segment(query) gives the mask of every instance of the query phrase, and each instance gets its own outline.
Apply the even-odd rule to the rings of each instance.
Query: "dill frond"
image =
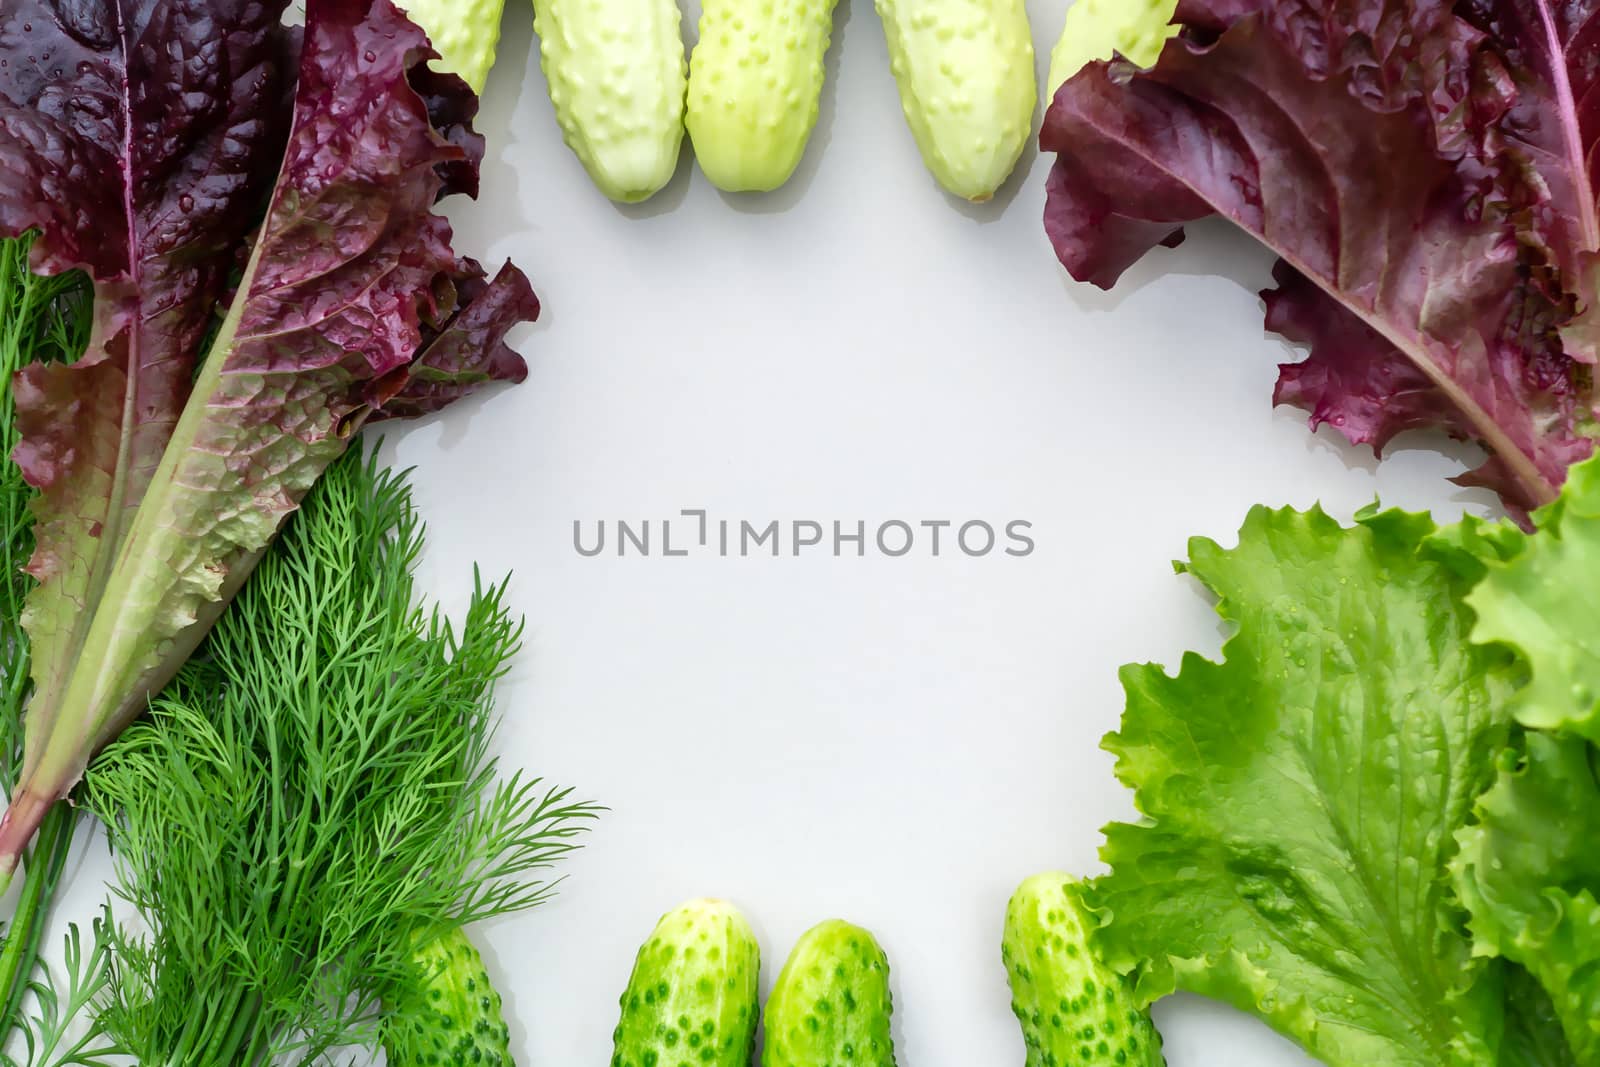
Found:
[[[499,775],[490,752],[493,689],[520,643],[521,627],[504,604],[504,586],[477,582],[460,627],[418,605],[412,576],[424,536],[404,478],[381,470],[357,449],[330,467],[199,652],[151,707],[92,767],[85,781],[87,802],[108,824],[117,864],[115,891],[133,905],[150,934],[113,928],[112,978],[101,1018],[108,1030],[144,1066],[214,1067],[316,1061],[332,1048],[375,1039],[375,1011],[387,988],[406,979],[409,949],[420,936],[539,903],[553,889],[542,873],[571,850],[596,809],[537,779]]]
[[[89,949],[86,955],[77,923],[70,924],[64,939],[63,963],[59,974],[41,960],[29,988],[35,999],[34,1012],[19,1025],[26,1055],[21,1061],[0,1055],[0,1063],[12,1067],[118,1067],[120,1050],[106,1039],[98,1024],[83,1025],[81,1019],[92,1017],[95,1004],[105,993],[109,977],[110,945],[104,934],[110,920],[108,911],[94,921]]]

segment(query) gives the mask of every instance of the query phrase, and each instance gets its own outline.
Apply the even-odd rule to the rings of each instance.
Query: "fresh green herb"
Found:
[[[105,1038],[104,1030],[92,1012],[105,993],[109,982],[110,944],[104,935],[110,920],[108,911],[93,923],[91,946],[86,956],[77,924],[70,924],[65,938],[61,979],[41,961],[38,976],[27,985],[35,1000],[35,1011],[21,1026],[26,1056],[22,1061],[0,1055],[0,1064],[10,1067],[111,1067],[120,1062],[121,1049]]]
[[[553,889],[536,876],[571,851],[594,808],[518,775],[502,780],[490,755],[492,690],[519,644],[520,627],[503,604],[503,587],[478,584],[460,628],[417,606],[413,572],[423,533],[406,482],[353,453],[334,463],[198,653],[139,721],[93,765],[86,781],[89,804],[108,823],[117,859],[117,889],[152,931],[148,937],[115,927],[111,990],[102,1016],[110,1032],[146,1067],[252,1067],[289,1055],[308,1063],[335,1046],[377,1039],[376,1007],[413,978],[412,946],[469,922],[536,905]]]

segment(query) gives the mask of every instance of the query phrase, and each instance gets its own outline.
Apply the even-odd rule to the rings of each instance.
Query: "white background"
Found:
[[[475,561],[492,577],[514,571],[513,602],[528,618],[527,646],[501,696],[503,757],[610,806],[551,905],[480,929],[524,1067],[604,1065],[632,956],[660,913],[692,895],[726,896],[743,908],[763,941],[765,991],[800,932],[832,915],[870,927],[890,955],[901,1067],[1021,1067],[1024,1055],[998,956],[1004,902],[1022,877],[1052,867],[1093,874],[1101,824],[1132,813],[1099,740],[1121,714],[1116,667],[1134,659],[1173,663],[1186,647],[1215,653],[1220,631],[1204,597],[1169,566],[1194,533],[1229,541],[1252,503],[1323,505],[1342,519],[1373,498],[1453,515],[1488,499],[1446,483],[1472,451],[1415,438],[1382,464],[1269,404],[1275,364],[1298,356],[1263,332],[1257,290],[1268,282],[1269,257],[1222,226],[1199,226],[1180,250],[1151,254],[1110,295],[1072,282],[1056,262],[1040,225],[1048,161],[1030,148],[1002,196],[980,208],[950,199],[927,176],[902,119],[879,22],[869,3],[840,3],[819,125],[796,178],[771,196],[723,196],[685,160],[670,187],[631,209],[606,202],[559,139],[523,0],[512,0],[479,128],[490,141],[480,202],[453,205],[460,251],[524,267],[546,305],[541,323],[514,336],[532,366],[528,383],[462,404],[429,423],[385,430],[394,459],[411,466],[430,537],[423,582],[451,609],[464,603]],[[695,506],[732,520],[1031,520],[1033,556],[856,558],[580,558],[572,547],[572,521],[661,519]],[[1178,996],[1156,1008],[1173,1067],[1292,1067],[1309,1061],[1250,1017]],[[98,840],[61,913],[87,915],[100,897]],[[1062,14],[1053,0],[1031,4],[1041,78]]]

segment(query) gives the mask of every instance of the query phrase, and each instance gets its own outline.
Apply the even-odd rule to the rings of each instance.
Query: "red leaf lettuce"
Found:
[[[1515,512],[1552,500],[1569,464],[1591,452],[1593,433],[1594,254],[1599,245],[1593,177],[1600,64],[1600,0],[1469,0],[1458,8],[1433,0],[1183,0],[1175,19],[1184,29],[1148,71],[1121,60],[1091,64],[1060,89],[1047,114],[1040,143],[1058,156],[1050,177],[1045,229],[1072,275],[1106,287],[1153,246],[1181,241],[1184,223],[1213,214],[1226,217],[1277,253],[1276,288],[1266,293],[1268,326],[1311,347],[1306,361],[1282,367],[1276,396],[1377,450],[1407,428],[1434,427],[1484,443],[1491,458],[1463,480],[1494,487]]]
[[[87,356],[75,365],[28,367],[15,384],[22,441],[14,456],[39,493],[35,587],[25,615],[35,663],[22,777],[0,829],[0,873],[10,869],[47,806],[74,785],[91,755],[127,723],[188,656],[312,482],[370,417],[431,411],[483,381],[524,377],[524,364],[502,341],[508,328],[538,313],[530,287],[511,265],[489,282],[479,265],[452,252],[450,227],[432,205],[450,192],[475,194],[483,141],[470,129],[477,99],[457,77],[428,70],[428,39],[387,0],[311,0],[302,36],[281,23],[286,0],[23,0],[0,14],[0,234],[37,229],[34,268],[47,273],[83,266],[95,280],[96,325]],[[218,321],[218,300],[235,293]]]

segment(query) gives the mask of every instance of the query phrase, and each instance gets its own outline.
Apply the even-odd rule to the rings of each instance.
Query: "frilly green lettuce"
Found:
[[[1218,612],[1236,627],[1219,663],[1189,653],[1175,677],[1152,665],[1124,668],[1127,705],[1120,730],[1105,741],[1145,821],[1107,827],[1103,857],[1113,869],[1095,885],[1090,901],[1111,916],[1101,942],[1117,969],[1139,972],[1138,989],[1146,1001],[1180,988],[1218,998],[1251,1012],[1328,1063],[1345,1067],[1433,1067],[1495,1063],[1505,1027],[1502,968],[1475,957],[1444,873],[1472,804],[1493,779],[1495,758],[1512,730],[1505,707],[1514,669],[1509,653],[1469,642],[1471,614],[1462,601],[1478,557],[1431,549],[1432,519],[1396,511],[1368,512],[1347,528],[1322,513],[1258,508],[1250,513],[1235,549],[1197,538],[1185,567],[1219,597]]]

